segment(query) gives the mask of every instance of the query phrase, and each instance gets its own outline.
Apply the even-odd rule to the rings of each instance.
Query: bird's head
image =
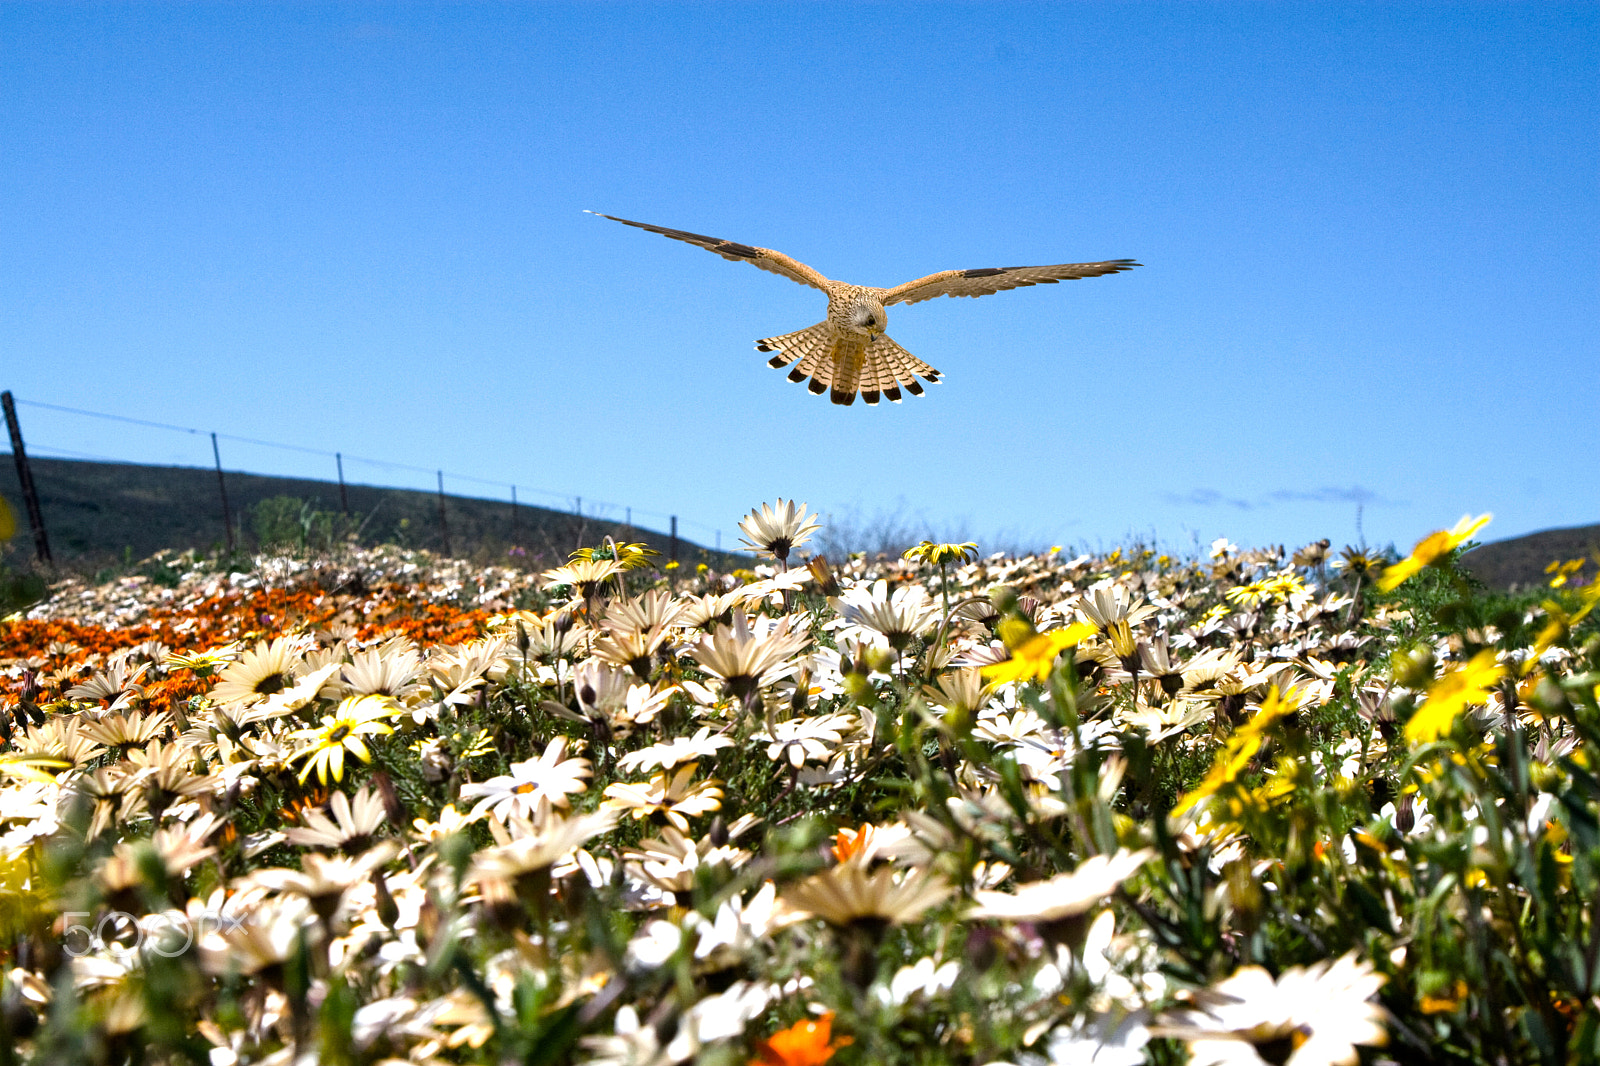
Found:
[[[887,317],[883,304],[877,299],[867,295],[856,297],[850,308],[849,321],[855,329],[875,335],[885,333]]]

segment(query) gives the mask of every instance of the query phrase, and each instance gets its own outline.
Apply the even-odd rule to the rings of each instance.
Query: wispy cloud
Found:
[[[1247,511],[1294,503],[1320,503],[1351,504],[1363,506],[1394,506],[1403,502],[1386,498],[1376,491],[1357,485],[1345,487],[1325,487],[1314,489],[1285,489],[1275,490],[1253,499],[1231,496],[1210,488],[1195,488],[1182,493],[1164,493],[1161,499],[1168,504],[1206,507],[1225,506]]]
[[[1198,488],[1182,494],[1172,493],[1163,494],[1163,500],[1169,504],[1201,506],[1205,507],[1223,505],[1231,506],[1243,510],[1251,510],[1256,506],[1250,500],[1234,497],[1229,497],[1213,489]]]
[[[1302,502],[1343,503],[1386,506],[1401,502],[1387,499],[1374,491],[1358,485],[1346,487],[1326,487],[1313,490],[1277,490],[1267,495],[1272,502]]]

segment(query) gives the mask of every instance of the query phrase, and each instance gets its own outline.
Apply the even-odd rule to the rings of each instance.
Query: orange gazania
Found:
[[[804,1019],[787,1028],[778,1031],[758,1045],[756,1056],[748,1061],[747,1066],[820,1066],[831,1058],[836,1050],[853,1042],[853,1037],[843,1036],[830,1040],[834,1012],[829,1011],[816,1019]]]
[[[0,659],[37,657],[50,647],[72,649],[47,658],[49,669],[81,663],[151,640],[160,640],[177,650],[206,648],[235,640],[327,625],[347,611],[363,621],[354,635],[362,642],[397,633],[421,643],[455,644],[483,636],[490,614],[484,609],[463,610],[451,604],[430,602],[422,588],[392,581],[364,597],[327,593],[308,587],[244,590],[151,603],[138,622],[111,629],[94,623],[63,619],[18,619],[0,623]],[[215,681],[180,674],[155,683],[161,687],[145,694],[158,705],[179,701],[208,690]],[[0,678],[0,695],[20,696],[22,681]],[[60,692],[46,691],[44,699],[56,698]]]
[[[871,842],[875,832],[874,826],[868,823],[863,825],[858,832],[845,827],[837,831],[833,843],[829,849],[837,861],[842,863],[863,852]]]

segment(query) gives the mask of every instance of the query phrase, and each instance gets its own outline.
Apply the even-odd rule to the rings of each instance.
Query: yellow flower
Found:
[[[930,540],[926,540],[905,550],[902,557],[908,560],[919,560],[935,565],[942,566],[949,563],[960,563],[976,559],[978,554],[978,546],[974,541],[957,544],[947,543],[935,543]]]
[[[1385,570],[1378,582],[1378,589],[1389,592],[1424,567],[1433,563],[1467,540],[1492,519],[1492,515],[1486,513],[1475,519],[1464,515],[1451,530],[1433,532],[1418,542],[1410,556]]]
[[[1573,575],[1582,569],[1586,562],[1582,557],[1564,562],[1554,561],[1545,568],[1545,573],[1554,575],[1549,582],[1549,588],[1559,588],[1566,585]]]
[[[1455,1011],[1468,995],[1469,989],[1465,982],[1459,979],[1451,987],[1439,989],[1436,994],[1432,993],[1422,994],[1419,999],[1419,1009],[1425,1014],[1449,1013]]]
[[[1297,709],[1300,695],[1294,688],[1281,696],[1275,685],[1256,713],[1248,722],[1230,735],[1207,777],[1193,790],[1181,798],[1171,812],[1172,816],[1179,816],[1234,782],[1259,751],[1263,743],[1265,730]]]
[[[1562,639],[1600,604],[1600,581],[1594,581],[1578,590],[1581,607],[1576,613],[1569,614],[1562,605],[1554,600],[1543,601],[1542,606],[1548,617],[1548,621],[1538,634],[1531,655],[1524,661],[1521,672],[1525,677],[1537,666],[1543,653]]]
[[[302,785],[314,768],[320,782],[326,784],[330,777],[335,781],[342,781],[345,754],[347,750],[364,762],[370,762],[373,756],[361,736],[391,734],[394,729],[380,719],[403,713],[403,708],[390,697],[369,694],[346,697],[331,715],[323,716],[321,726],[303,729],[288,734],[286,739],[309,739],[314,743],[290,756],[289,762],[302,758],[308,759],[297,776]]]
[[[1307,592],[1308,588],[1303,580],[1291,573],[1281,573],[1264,582],[1264,588],[1266,592],[1279,602],[1286,602],[1294,596]]]
[[[1009,660],[984,666],[980,672],[992,683],[997,684],[1031,678],[1043,683],[1048,677],[1058,654],[1065,649],[1076,645],[1099,631],[1093,623],[1081,622],[1062,628],[1032,635],[1015,648]]]
[[[69,767],[71,763],[45,755],[35,754],[26,755],[8,752],[0,755],[0,774],[38,783],[55,783],[55,777],[43,769],[47,767],[61,769]]]
[[[1475,655],[1466,665],[1445,674],[1429,686],[1427,699],[1405,725],[1406,739],[1414,744],[1431,742],[1449,731],[1457,717],[1466,707],[1484,703],[1490,688],[1506,674],[1505,668],[1498,664],[1493,649],[1487,649]]]
[[[588,562],[604,562],[614,559],[623,570],[639,569],[647,566],[650,557],[657,556],[661,553],[643,542],[614,544],[603,547],[577,549],[569,555],[569,559]]]
[[[1226,599],[1232,603],[1254,606],[1268,595],[1269,591],[1264,581],[1256,581],[1229,589],[1224,594]]]

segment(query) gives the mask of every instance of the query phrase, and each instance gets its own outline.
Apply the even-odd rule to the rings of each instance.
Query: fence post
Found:
[[[342,453],[336,452],[336,461],[338,472],[338,478],[341,504],[343,513],[347,518],[349,515],[349,509],[347,491],[342,466]]]
[[[678,562],[678,518],[674,514],[671,519],[670,552],[670,562]]]
[[[47,564],[54,565],[42,516],[42,511],[31,475],[31,469],[27,458],[11,391],[0,392],[0,399],[9,433],[12,451],[37,556]]]
[[[229,499],[227,493],[216,432],[211,432],[211,438],[223,512],[223,518],[225,529],[227,550],[230,557],[235,551],[235,540]]]
[[[446,516],[446,509],[442,470],[438,474],[438,510],[440,531],[443,544],[443,554],[449,556],[451,552]]]
[[[519,523],[518,503],[517,498],[516,487],[513,483],[511,486],[511,523],[512,535],[511,539],[514,546],[518,543]]]

